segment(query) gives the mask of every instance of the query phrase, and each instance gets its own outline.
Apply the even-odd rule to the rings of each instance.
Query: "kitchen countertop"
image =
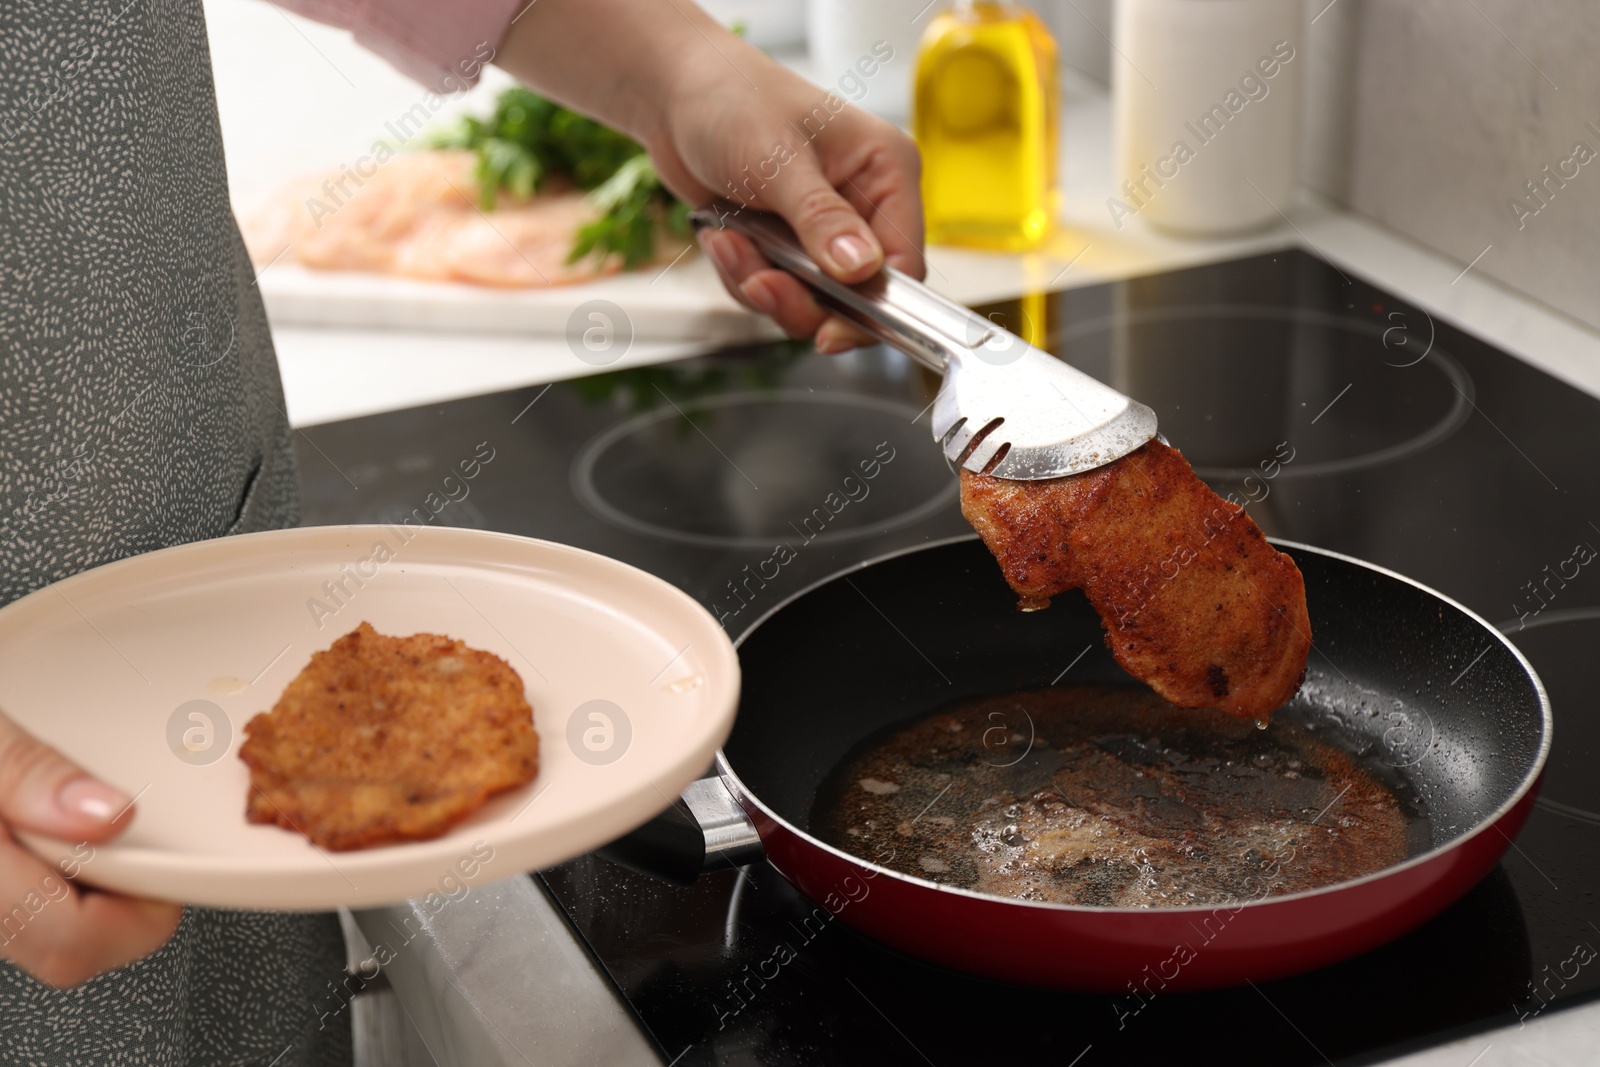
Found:
[[[1468,331],[1595,396],[1600,396],[1600,333],[1309,193],[1282,208],[1283,222],[1264,231],[1224,240],[1176,239],[1157,232],[1135,218],[1118,231],[1104,208],[1111,191],[1109,102],[1103,88],[1069,77],[1063,114],[1064,226],[1046,250],[1030,255],[993,255],[937,247],[929,252],[928,284],[957,300],[976,303],[1033,289],[1070,288],[1298,244],[1408,300],[1432,316]],[[223,130],[237,202],[245,202],[299,172],[337,163],[378,136],[386,119],[415,103],[420,90],[350,43],[346,36],[256,3],[207,0]],[[577,359],[562,338],[285,327],[274,330],[290,419],[303,426],[593,373],[594,367]],[[1553,1013],[1521,1027],[1479,1034],[1390,1061],[1405,1067],[1485,1067],[1583,1062],[1600,1038],[1600,1003]],[[693,344],[636,343],[611,369],[678,358],[697,349]],[[505,79],[491,76],[479,89],[445,105],[448,110],[483,107]],[[710,288],[716,281],[703,262],[688,266]],[[293,78],[271,65],[293,56]]]
[[[1310,248],[1338,266],[1386,288],[1438,318],[1474,334],[1593,395],[1600,396],[1600,333],[1467,270],[1458,264],[1305,192],[1280,226],[1240,238],[1201,241],[1172,239],[1135,221],[1118,233],[1102,217],[1104,196],[1086,181],[1087,188],[1068,188],[1066,224],[1046,251],[1027,255],[998,255],[943,248],[929,250],[928,283],[961,302],[975,303],[1011,296],[1032,288],[1070,288],[1255,253],[1291,243]],[[594,368],[576,358],[562,339],[490,335],[289,328],[274,331],[291,422],[302,426],[593,373]],[[1082,96],[1069,100],[1067,150],[1108,156],[1107,105],[1105,97]],[[611,368],[672,360],[698,350],[696,344],[637,344]]]
[[[976,303],[1041,288],[1068,288],[1250,254],[1294,242],[1599,397],[1600,334],[1463,266],[1307,192],[1283,209],[1283,223],[1235,238],[1199,240],[1166,236],[1135,217],[1118,230],[1104,207],[1113,190],[1109,99],[1103,87],[1068,72],[1062,122],[1064,226],[1045,250],[1029,255],[1001,255],[934,247],[928,255],[928,284],[957,300]],[[295,175],[344,162],[384,133],[384,124],[418,102],[419,88],[349,41],[348,36],[257,3],[206,0],[225,147],[236,203],[249,204]],[[302,426],[582,375],[595,369],[576,358],[561,337],[288,327],[274,330],[291,422]],[[478,88],[444,103],[437,116],[482,110],[510,78],[491,68]],[[610,368],[665,361],[689,354],[697,345],[639,342]],[[696,256],[672,269],[690,273],[715,296],[718,288],[710,267]],[[805,56],[784,56],[796,69],[806,70]],[[575,286],[573,306],[594,294]],[[292,78],[282,65],[294,61]]]

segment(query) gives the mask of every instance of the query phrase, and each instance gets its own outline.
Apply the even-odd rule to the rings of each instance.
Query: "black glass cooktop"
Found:
[[[1593,772],[1600,635],[1600,505],[1600,402],[1298,250],[1065,292],[1034,295],[982,308],[1044,347],[1156,408],[1164,433],[1217,489],[1235,491],[1267,533],[1349,553],[1416,577],[1501,624],[1541,672],[1556,708],[1556,741],[1542,798],[1512,851],[1490,876],[1438,919],[1383,949],[1317,973],[1225,991],[1134,1000],[1041,991],[970,978],[902,957],[836,923],[803,925],[814,909],[767,866],[706,877],[690,888],[666,885],[589,855],[541,875],[672,1065],[760,1065],[1050,1063],[1063,1067],[1155,1062],[1364,1063],[1584,1002],[1600,987],[1600,776]],[[581,545],[653,571],[697,596],[735,636],[787,596],[851,563],[964,531],[949,470],[928,436],[926,411],[938,381],[897,353],[880,349],[824,358],[797,344],[771,344],[311,428],[298,438],[306,522],[394,521],[420,512],[432,523],[491,528]],[[476,456],[472,480],[445,477]]]

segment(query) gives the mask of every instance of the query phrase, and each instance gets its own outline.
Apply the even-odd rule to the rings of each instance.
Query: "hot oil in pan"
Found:
[[[844,850],[926,879],[992,894],[1039,901],[1132,907],[1210,905],[1312,889],[1380,870],[1427,848],[1426,813],[1404,779],[1387,767],[1364,764],[1311,731],[1276,717],[1266,731],[1216,712],[1176,709],[1146,689],[1085,686],[1024,691],[952,704],[872,742],[837,768],[820,790],[810,825],[820,838]]]

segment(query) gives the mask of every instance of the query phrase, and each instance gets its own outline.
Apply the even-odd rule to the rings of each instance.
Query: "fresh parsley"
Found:
[[[521,198],[534,196],[554,177],[561,176],[587,192],[601,213],[596,220],[579,228],[566,261],[573,263],[591,255],[602,263],[619,256],[625,270],[639,267],[652,259],[659,228],[684,239],[689,236],[688,207],[667,191],[643,147],[621,133],[521,87],[513,87],[501,92],[489,117],[467,117],[431,136],[428,147],[472,150],[476,155],[475,177],[480,206],[491,211],[502,192]]]

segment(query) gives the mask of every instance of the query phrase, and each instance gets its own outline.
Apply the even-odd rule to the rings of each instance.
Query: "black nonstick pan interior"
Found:
[[[1079,592],[1058,597],[1046,611],[1022,613],[986,548],[973,536],[899,554],[833,578],[795,597],[761,622],[740,644],[744,689],[737,724],[723,752],[746,789],[787,822],[806,831],[819,786],[840,762],[873,736],[953,700],[1055,684],[1136,683],[1117,666],[1104,643],[1100,620]],[[1491,815],[1521,787],[1540,752],[1545,718],[1523,663],[1495,631],[1463,609],[1406,579],[1338,555],[1282,544],[1305,575],[1314,646],[1302,692],[1278,714],[1317,723],[1373,765],[1403,777],[1428,811],[1425,848],[1445,845]]]

